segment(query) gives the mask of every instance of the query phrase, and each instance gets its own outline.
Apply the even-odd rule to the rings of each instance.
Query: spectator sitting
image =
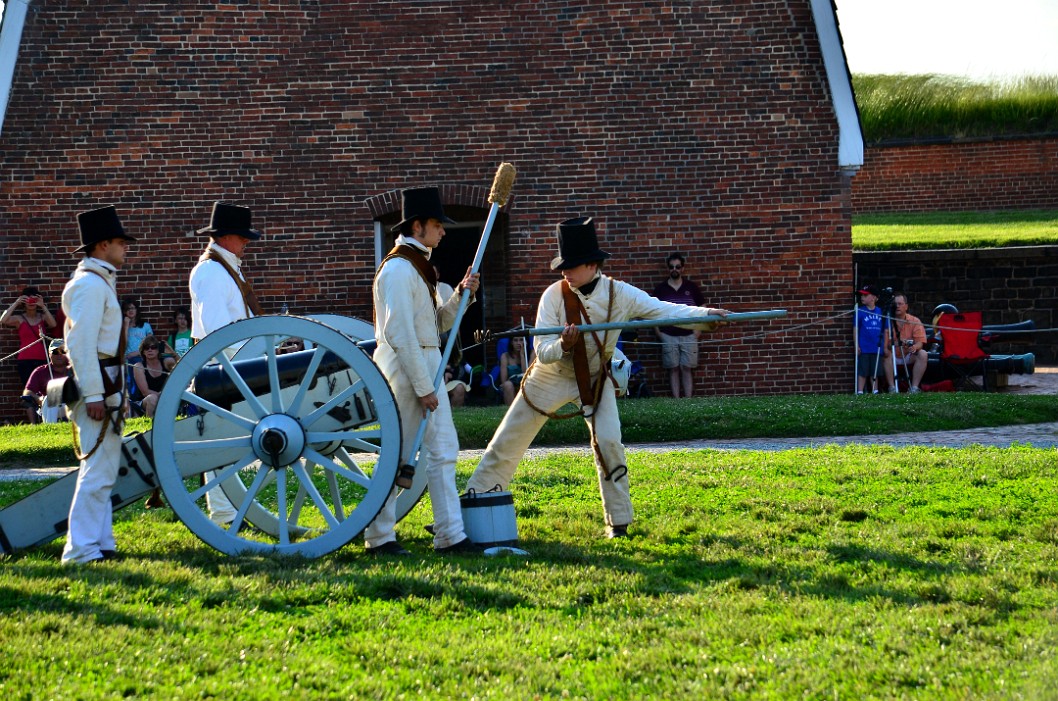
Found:
[[[500,357],[500,385],[505,405],[510,406],[519,388],[526,369],[535,358],[535,354],[531,351],[526,356],[526,346],[524,337],[512,337],[507,350]]]
[[[69,361],[66,355],[63,339],[56,339],[51,342],[49,349],[50,362],[33,370],[26,384],[21,398],[26,405],[28,423],[39,423],[42,417],[46,423],[52,423],[66,419],[63,406],[55,407],[49,412],[50,408],[44,406],[48,383],[53,379],[67,377],[69,368]]]
[[[891,357],[892,348],[895,347],[896,363],[907,368],[910,375],[909,393],[920,393],[920,384],[927,368],[928,356],[924,347],[927,341],[925,329],[920,320],[915,316],[908,314],[908,304],[906,295],[899,293],[894,296],[894,318],[887,330],[891,328],[896,330],[896,339],[892,346],[887,342],[884,351],[886,357],[885,373],[890,393],[899,392],[894,376],[893,361]]]
[[[170,352],[175,355],[177,359],[182,358],[194,343],[194,340],[191,335],[190,320],[190,310],[185,307],[179,307],[174,311],[173,318],[174,325],[176,330],[168,336],[166,343]]]
[[[139,348],[145,338],[154,333],[150,324],[141,318],[139,302],[128,297],[122,303],[123,322],[126,334],[126,362],[131,365],[139,362],[141,358]]]
[[[176,363],[172,358],[160,359],[161,343],[154,335],[148,335],[142,342],[138,350],[142,361],[133,366],[133,375],[136,388],[140,397],[139,403],[144,415],[153,418],[161,390],[164,386],[171,370]]]
[[[52,329],[56,326],[56,320],[47,307],[46,302],[36,286],[24,287],[21,294],[0,317],[0,323],[17,329],[19,340],[19,349],[16,363],[21,383],[23,387],[28,381],[32,372],[37,368],[48,364],[48,356],[45,328]],[[21,307],[21,313],[16,313]]]

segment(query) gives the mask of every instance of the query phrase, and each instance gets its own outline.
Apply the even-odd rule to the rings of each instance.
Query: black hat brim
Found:
[[[564,270],[573,268],[588,263],[598,263],[610,258],[612,256],[607,252],[598,249],[591,253],[572,257],[565,259],[560,256],[553,259],[551,265],[551,270]]]
[[[403,220],[397,224],[390,228],[390,232],[393,233],[399,232],[404,226],[418,219],[422,218],[422,216],[418,216]],[[438,218],[444,225],[452,225],[457,224],[457,222],[442,214],[439,218],[432,215],[428,215],[427,218]]]
[[[86,244],[83,245],[77,248],[72,251],[73,254],[83,253],[93,246],[103,241],[118,238],[133,242],[137,241],[138,239],[123,233],[118,235],[113,236]]]
[[[227,235],[234,234],[252,240],[258,240],[263,236],[260,231],[252,229],[215,229],[211,226],[196,230],[198,234],[207,234],[215,239]]]

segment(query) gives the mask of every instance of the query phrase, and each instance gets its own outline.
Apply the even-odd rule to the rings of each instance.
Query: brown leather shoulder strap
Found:
[[[219,263],[233,279],[237,285],[241,293],[248,316],[252,313],[255,317],[263,314],[263,310],[249,282],[243,279],[224,259],[221,255],[211,248],[207,248],[206,257],[210,260]]]
[[[127,333],[122,332],[119,337],[117,352],[115,359],[118,363],[119,371],[115,380],[111,378],[106,368],[113,365],[107,363],[107,359],[101,359],[99,365],[105,396],[110,396],[124,391],[125,367],[127,344]],[[110,284],[103,274],[89,268],[85,268],[86,272],[94,274],[106,281],[109,288]]]
[[[587,356],[585,337],[581,334],[572,350],[574,370],[582,405],[583,406],[593,406],[595,402]],[[587,318],[582,303],[564,279],[561,285],[567,323],[580,324]]]
[[[411,262],[420,276],[427,285],[435,307],[437,306],[436,291],[437,281],[436,272],[427,257],[415,247],[406,245],[396,245],[382,261],[376,273],[376,277],[386,262],[394,258],[402,258]]]

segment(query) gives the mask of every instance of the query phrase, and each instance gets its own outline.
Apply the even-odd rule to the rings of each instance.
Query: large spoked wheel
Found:
[[[392,489],[399,462],[401,435],[399,414],[389,386],[372,360],[350,337],[318,321],[289,316],[261,316],[222,327],[191,348],[174,369],[161,394],[154,421],[153,446],[157,478],[175,514],[203,541],[226,554],[271,553],[319,557],[351,541],[375,518]],[[219,525],[209,518],[206,494],[220,488],[238,511],[231,524]],[[310,350],[282,353],[291,339],[301,339]]]
[[[360,319],[336,315],[323,314],[310,317],[329,325],[356,341],[364,341],[372,339],[374,335],[374,329],[372,325]],[[415,507],[427,490],[427,482],[425,468],[417,469],[411,487],[397,490],[395,509],[396,519],[399,522]]]

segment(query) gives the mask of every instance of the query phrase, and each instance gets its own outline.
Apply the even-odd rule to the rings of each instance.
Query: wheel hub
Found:
[[[263,463],[277,469],[286,467],[302,456],[306,442],[305,432],[300,423],[293,417],[283,414],[272,414],[261,420],[253,432],[251,440],[254,452]]]

